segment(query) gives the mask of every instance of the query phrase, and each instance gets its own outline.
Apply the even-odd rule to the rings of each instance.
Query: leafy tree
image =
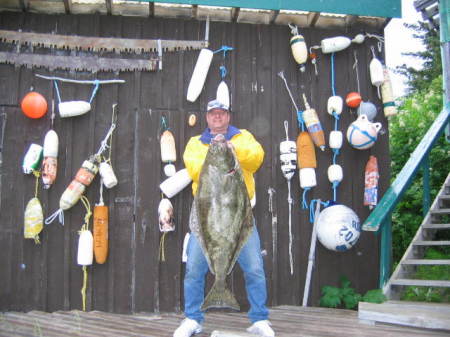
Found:
[[[406,53],[403,55],[415,57],[423,61],[423,67],[418,70],[413,67],[408,66],[404,64],[396,69],[397,72],[405,76],[408,80],[409,93],[420,91],[427,90],[432,80],[442,74],[442,69],[439,32],[431,28],[425,22],[420,22],[417,24],[403,24],[408,28],[414,31],[413,37],[422,41],[425,47],[425,51]]]
[[[442,109],[442,74],[428,83],[428,88],[414,92],[405,97],[398,114],[390,119],[390,147],[392,178],[394,179],[403,167],[407,160]],[[394,262],[399,261],[423,220],[422,207],[423,188],[422,183],[422,173],[420,169],[409,189],[405,193],[402,200],[398,205],[392,215],[393,249]],[[443,137],[439,137],[429,156],[431,169],[430,176],[431,201],[436,196],[450,170],[450,163],[448,159],[450,151],[450,146]]]

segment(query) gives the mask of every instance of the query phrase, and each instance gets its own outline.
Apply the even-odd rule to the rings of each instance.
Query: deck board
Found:
[[[170,337],[182,318],[182,314],[170,313],[152,314],[142,313],[131,315],[126,315],[95,311],[84,312],[76,311],[59,311],[52,313],[47,313],[39,311],[31,311],[27,313],[17,312],[6,312],[0,314],[0,337],[22,337],[41,336],[52,337],[56,336],[75,337],[85,336],[96,337]],[[309,307],[305,308],[294,306],[278,306],[271,309],[270,319],[277,337],[297,337],[301,336],[316,337],[327,337],[370,336],[382,335],[386,337],[417,336],[448,336],[448,332],[436,330],[428,330],[377,323],[371,325],[358,320],[358,312],[349,310]],[[222,312],[207,312],[204,327],[204,332],[195,336],[200,337],[210,337],[213,331],[224,331],[244,334],[249,323],[246,313]]]

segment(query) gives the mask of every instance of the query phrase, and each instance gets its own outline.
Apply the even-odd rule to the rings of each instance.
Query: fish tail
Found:
[[[225,287],[225,282],[216,280],[213,285],[211,289],[205,299],[201,308],[202,311],[205,311],[211,308],[228,308],[239,311],[240,307],[232,292]]]

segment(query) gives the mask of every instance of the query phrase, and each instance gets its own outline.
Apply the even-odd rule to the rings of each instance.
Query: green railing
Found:
[[[424,171],[423,178],[424,192],[423,201],[423,211],[425,215],[428,211],[430,206],[429,171],[429,154],[437,139],[442,135],[450,120],[450,75],[448,71],[450,70],[450,34],[449,30],[450,12],[450,0],[441,0],[439,4],[440,8],[441,53],[442,57],[443,74],[444,104],[443,109],[433,123],[402,169],[384,195],[377,206],[371,213],[362,226],[363,230],[368,231],[381,231],[380,256],[380,267],[379,288],[384,286],[391,274],[392,260],[391,252],[392,248],[391,215],[396,206],[401,199],[404,193],[410,186],[419,168],[422,167]]]

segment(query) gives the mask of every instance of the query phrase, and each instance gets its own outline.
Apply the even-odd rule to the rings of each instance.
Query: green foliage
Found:
[[[429,83],[428,90],[416,92],[406,97],[399,109],[399,113],[391,118],[389,127],[390,137],[391,175],[393,180],[403,167],[407,160],[442,109],[442,76],[439,76]],[[421,169],[398,205],[392,215],[393,251],[394,262],[398,262],[415,234],[423,219],[422,210],[423,187],[422,182],[422,172]],[[430,153],[430,193],[431,201],[435,198],[450,169],[450,163],[448,159],[450,148],[444,137],[440,137]]]
[[[354,309],[357,307],[359,301],[363,301],[375,303],[381,303],[386,300],[385,296],[382,294],[381,289],[370,290],[363,296],[355,291],[351,286],[350,281],[344,275],[340,279],[341,284],[340,288],[332,286],[324,286],[322,289],[322,296],[320,299],[320,306],[325,307],[337,308]]]
[[[397,72],[406,76],[408,80],[409,90],[410,93],[427,90],[431,81],[442,74],[442,68],[440,48],[440,42],[439,33],[432,29],[425,22],[418,22],[418,24],[405,24],[406,27],[414,31],[413,37],[422,41],[425,47],[425,50],[421,52],[409,53],[404,53],[404,55],[413,57],[422,60],[423,64],[421,69],[418,70],[413,67],[407,66],[404,64],[396,69]]]

